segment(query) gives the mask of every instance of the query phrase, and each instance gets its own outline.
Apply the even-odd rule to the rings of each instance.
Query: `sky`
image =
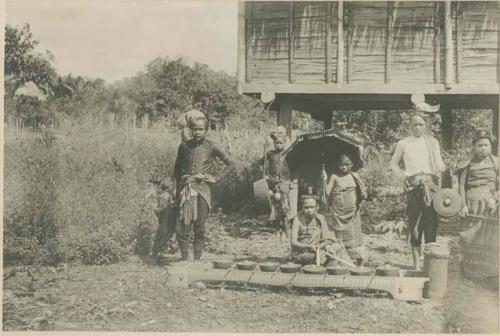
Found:
[[[199,62],[207,64],[214,70],[222,70],[232,75],[236,73],[237,55],[237,2],[232,0],[65,0],[5,0],[5,22],[11,25],[22,25],[28,22],[35,38],[39,40],[40,51],[49,50],[55,57],[55,67],[61,75],[71,74],[104,79],[109,82],[132,76],[143,69],[147,63],[157,57],[173,57],[183,56],[192,62]]]

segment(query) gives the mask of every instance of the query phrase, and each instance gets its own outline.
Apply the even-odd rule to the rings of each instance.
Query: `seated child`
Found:
[[[346,249],[352,259],[357,261],[358,265],[362,265],[364,261],[364,256],[362,236],[360,214],[359,208],[361,201],[367,198],[366,189],[358,174],[351,171],[352,167],[352,160],[345,154],[340,157],[338,168],[338,172],[331,175],[327,184],[327,174],[323,169],[322,173],[323,185],[325,189],[327,204],[325,204],[326,212],[326,217],[330,228],[335,232],[336,236]]]
[[[316,263],[317,253],[319,254],[320,264],[329,266],[336,263],[333,257],[339,255],[341,251],[341,247],[336,238],[334,232],[330,231],[323,215],[317,213],[318,205],[316,196],[312,195],[304,195],[302,198],[302,208],[293,219],[291,226],[291,236],[292,258],[296,263],[304,265]],[[346,260],[346,256],[342,256],[343,260],[352,263],[350,260]]]

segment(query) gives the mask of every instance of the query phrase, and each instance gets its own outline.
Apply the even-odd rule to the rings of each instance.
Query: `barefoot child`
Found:
[[[174,166],[174,173],[177,189],[176,193],[179,215],[175,231],[177,238],[182,260],[188,260],[189,231],[194,231],[194,260],[200,260],[204,247],[206,224],[209,214],[211,195],[210,185],[216,182],[215,177],[210,174],[215,166],[216,159],[220,159],[226,166],[226,170],[221,174],[224,176],[235,167],[234,162],[222,151],[218,145],[206,138],[208,127],[208,122],[206,118],[190,119],[189,125],[191,132],[192,138],[182,143],[179,147],[177,157]]]
[[[267,152],[265,158],[260,161],[263,165],[264,171],[271,195],[271,213],[269,219],[272,224],[281,234],[286,233],[289,237],[287,223],[295,214],[289,211],[293,208],[290,203],[290,192],[295,186],[295,181],[291,182],[290,172],[283,153],[285,149],[287,138],[285,129],[281,126],[272,132],[270,136],[273,141],[274,149]]]
[[[364,261],[363,244],[359,207],[362,200],[366,199],[367,196],[366,189],[358,174],[352,172],[352,160],[345,154],[340,157],[337,173],[332,174],[327,184],[327,173],[322,170],[322,177],[328,204],[324,205],[327,210],[327,217],[330,227],[335,233],[340,242],[343,244],[352,259],[357,261],[358,265],[362,265]]]
[[[341,247],[337,240],[335,233],[329,230],[327,223],[323,215],[317,213],[318,205],[316,196],[312,195],[304,195],[302,198],[302,208],[292,220],[291,229],[291,233],[292,259],[297,263],[302,265],[311,264],[315,264],[318,257],[320,265],[328,264],[328,266],[336,263],[336,259],[332,258],[341,252]],[[342,259],[350,263],[352,262],[345,255]]]

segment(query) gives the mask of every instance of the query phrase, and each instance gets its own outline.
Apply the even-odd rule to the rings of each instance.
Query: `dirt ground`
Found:
[[[449,242],[450,250],[448,296],[442,301],[423,300],[420,304],[393,300],[387,296],[358,293],[351,291],[294,291],[289,289],[273,290],[261,287],[225,285],[180,289],[166,287],[167,269],[151,265],[137,257],[132,257],[125,262],[107,266],[86,266],[66,265],[56,268],[13,267],[4,269],[3,316],[3,330],[148,331],[193,332],[205,331],[218,332],[313,332],[360,333],[499,333],[498,292],[484,289],[461,277],[456,236],[440,236],[439,240]],[[219,214],[212,217],[204,262],[208,263],[222,255],[230,255],[237,259],[263,260],[267,259],[284,260],[288,250],[273,233],[266,231],[259,221],[227,218]],[[366,235],[368,263],[373,266],[389,261],[404,268],[410,268],[411,258],[406,241],[390,233]],[[176,255],[168,255],[169,260],[176,261]]]

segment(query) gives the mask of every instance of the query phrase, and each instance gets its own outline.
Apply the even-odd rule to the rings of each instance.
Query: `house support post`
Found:
[[[286,128],[287,134],[287,135],[291,140],[292,120],[292,102],[290,97],[283,97],[280,104],[280,108],[277,115],[277,122],[278,126],[282,126]]]

